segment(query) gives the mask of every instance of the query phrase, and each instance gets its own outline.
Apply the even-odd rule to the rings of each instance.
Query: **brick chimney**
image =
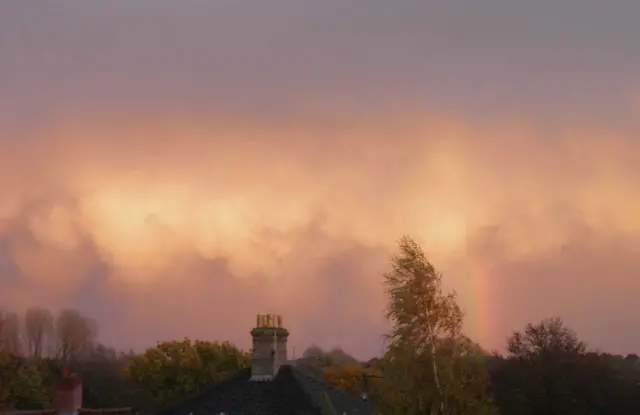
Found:
[[[253,343],[252,360],[252,371],[251,380],[272,380],[277,373],[280,366],[286,363],[287,359],[287,340],[289,333],[282,325],[282,316],[267,314],[257,316],[257,320],[256,327],[251,330]]]
[[[57,415],[77,415],[79,410],[82,406],[82,383],[75,373],[69,375],[66,366],[63,370],[63,376],[56,386],[55,401],[55,410]]]

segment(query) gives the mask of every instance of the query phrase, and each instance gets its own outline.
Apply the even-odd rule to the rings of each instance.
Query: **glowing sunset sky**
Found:
[[[256,313],[281,313],[299,353],[312,342],[328,347],[338,345],[362,357],[380,353],[384,300],[381,277],[397,238],[406,232],[417,238],[444,275],[447,287],[456,289],[467,314],[465,331],[488,348],[502,348],[507,334],[529,322],[559,314],[592,345],[612,352],[640,352],[640,62],[640,2],[636,1],[388,0],[306,2],[287,0],[257,2],[145,0],[73,1],[0,0],[0,305],[20,311],[31,305],[76,307],[101,322],[101,339],[121,347],[141,347],[166,338],[229,339],[246,348]]]

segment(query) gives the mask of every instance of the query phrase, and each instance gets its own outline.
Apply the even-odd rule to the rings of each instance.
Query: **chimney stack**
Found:
[[[260,380],[265,381],[272,380],[276,375],[280,366],[286,363],[287,359],[287,340],[289,333],[282,325],[282,317],[279,315],[266,314],[257,316],[256,327],[251,332],[253,342],[252,359],[252,369],[251,380]]]

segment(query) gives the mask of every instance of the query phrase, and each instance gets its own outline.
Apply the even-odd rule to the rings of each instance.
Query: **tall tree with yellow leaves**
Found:
[[[482,358],[462,334],[463,313],[458,305],[455,292],[445,293],[442,287],[442,276],[427,258],[423,250],[415,240],[405,236],[399,240],[399,252],[392,257],[391,270],[383,276],[388,300],[386,316],[393,328],[387,337],[387,348],[385,368],[385,385],[394,391],[393,409],[404,413],[444,415],[481,414],[491,414],[495,412],[488,395],[488,378],[482,364]],[[465,388],[460,388],[460,384],[466,384]]]

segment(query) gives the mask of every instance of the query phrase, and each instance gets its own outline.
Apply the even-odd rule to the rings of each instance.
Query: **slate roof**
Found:
[[[251,368],[244,369],[232,378],[221,382],[161,412],[162,415],[217,415],[223,413],[231,415],[372,415],[373,411],[370,405],[360,399],[330,387],[323,382],[307,375],[290,365],[285,365],[280,368],[276,377],[271,381],[250,381]]]

